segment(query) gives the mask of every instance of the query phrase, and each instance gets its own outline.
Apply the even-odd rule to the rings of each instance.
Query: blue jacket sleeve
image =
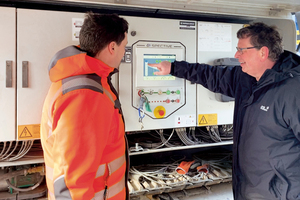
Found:
[[[213,92],[220,93],[231,97],[235,97],[235,91],[237,79],[237,76],[235,75],[241,71],[239,66],[232,67],[216,66],[212,66],[205,64],[194,63],[190,63],[183,61],[174,61],[171,66],[171,70],[170,74],[180,78],[186,79],[194,83],[200,84],[206,88]]]

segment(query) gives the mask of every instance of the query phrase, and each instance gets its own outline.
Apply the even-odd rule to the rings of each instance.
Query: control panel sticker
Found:
[[[18,140],[25,140],[40,139],[40,124],[35,124],[33,125],[19,125],[18,128]]]
[[[72,41],[79,41],[79,34],[84,21],[84,18],[72,18]]]
[[[196,28],[196,22],[192,21],[180,21],[179,24],[180,25],[179,28],[181,29],[192,30],[196,30],[195,26]]]
[[[198,117],[198,126],[208,126],[215,125],[219,124],[217,122],[217,114],[199,114]]]
[[[175,118],[175,127],[186,127],[195,126],[196,124],[196,116],[195,114],[191,114],[189,115],[177,115]]]

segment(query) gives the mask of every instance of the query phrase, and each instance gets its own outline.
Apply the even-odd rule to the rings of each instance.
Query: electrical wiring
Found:
[[[7,161],[12,161],[17,160],[26,155],[31,148],[33,144],[34,141],[32,140],[28,140],[30,141],[22,141],[25,142],[24,148],[23,148],[21,152],[21,148],[17,155],[11,158],[7,159]]]
[[[180,139],[186,146],[191,145],[192,145],[195,143],[186,137],[185,136],[183,128],[178,128],[176,129],[175,129],[177,134]]]
[[[33,186],[26,188],[19,188],[11,184],[10,180],[8,179],[7,178],[6,182],[8,185],[8,186],[17,191],[23,191],[21,192],[31,191],[38,187],[42,182],[44,179],[44,175],[42,175],[37,183]]]
[[[174,162],[176,163],[166,164],[153,164],[139,167],[139,170],[134,167],[133,166],[130,170],[130,172],[140,173],[139,174],[143,175],[147,175],[154,178],[158,178],[152,174],[158,175],[156,174],[170,175],[174,174],[174,172],[177,166],[178,166],[178,162]],[[163,177],[159,177],[162,179],[166,180],[170,180],[173,178]],[[145,170],[142,172],[140,171]]]
[[[162,144],[161,142],[157,143],[153,142],[149,143],[150,142],[139,142],[138,144],[142,146],[144,148],[149,149],[153,149]]]
[[[195,131],[195,127],[190,127],[189,131],[189,135],[191,131],[192,132],[191,135],[192,138],[197,142],[203,143],[201,141],[200,142],[198,138],[196,138]]]
[[[163,136],[163,131],[161,128],[159,132],[159,134],[156,129],[156,132],[160,135],[161,141],[162,139],[163,144],[162,147],[164,145],[168,147],[175,147],[177,146],[170,143],[169,142],[173,135],[174,131],[174,128],[172,131],[168,139],[165,139],[164,134]],[[157,148],[159,148],[158,146]]]
[[[179,183],[186,182],[186,180],[182,181],[181,179],[180,181],[180,177],[184,177],[182,175],[178,175],[178,174],[174,172],[168,173],[167,172],[161,173],[156,173],[142,172],[135,169],[136,170],[130,172],[133,173],[137,174],[151,182],[156,182],[154,183],[166,186],[170,186],[170,181],[172,181],[176,180],[176,183]]]
[[[202,130],[199,126],[197,129],[197,132],[198,130],[200,134],[196,135],[197,138],[201,138],[202,143],[203,142],[207,142],[209,143],[214,142],[211,138],[208,132],[207,130],[207,132]]]
[[[231,154],[223,156],[219,159],[213,159],[213,157],[214,156],[210,155],[209,159],[207,159],[201,158],[196,155],[193,156],[193,158],[197,161],[202,163],[202,164],[206,163],[210,165],[211,166],[216,166],[224,168],[227,168],[231,166],[232,158],[231,160],[232,155]]]
[[[28,140],[26,141],[10,141],[9,144],[9,146],[7,142],[3,142],[2,149],[0,155],[0,160],[3,161],[12,161],[17,160],[23,157],[32,149],[34,142],[33,140]],[[34,151],[35,150],[43,151],[40,145],[38,146],[36,143]],[[19,151],[16,153],[17,149]]]
[[[223,125],[219,126],[219,134],[222,140],[232,140],[233,138],[233,126],[232,124],[230,125]]]
[[[7,155],[9,156],[5,155],[10,151],[11,145],[12,147],[13,142],[11,141],[8,148],[4,154],[3,156],[2,154],[1,160],[4,160],[10,156],[15,150],[17,146],[18,142],[17,140],[16,143],[15,147],[11,152],[11,153]]]
[[[176,129],[175,129],[177,134],[180,139],[186,146],[191,145],[196,145],[202,143],[202,142],[197,139],[196,138],[195,136],[196,141],[191,140],[187,135],[186,129],[184,128],[178,128]]]
[[[137,174],[150,181],[152,181],[156,182],[154,179],[148,178],[152,176],[146,173],[142,172],[141,172],[137,170],[134,168],[133,167],[130,171],[130,173],[135,174]],[[154,175],[153,178],[155,178]]]
[[[231,170],[231,155],[213,155],[206,158],[207,154],[203,155],[195,155],[195,166],[190,166],[189,170],[184,174],[179,174],[176,170],[181,163],[183,159],[180,159],[168,164],[152,164],[137,166],[132,166],[129,171],[130,176],[130,181],[133,184],[139,184],[139,187],[135,186],[135,189],[130,192],[136,194],[145,190],[151,190],[154,195],[156,191],[159,195],[162,191],[166,192],[172,190],[181,190],[184,188],[190,188],[199,187],[209,182],[209,185],[213,184],[217,184],[223,181],[227,181],[231,179],[231,174],[227,172]],[[207,165],[208,170],[206,172],[198,169],[202,165]]]
[[[208,131],[210,136],[213,141],[218,142],[222,142],[222,141],[219,135],[218,126],[210,126],[210,128],[208,128]]]
[[[29,151],[29,149],[30,151],[32,147],[34,142],[32,139],[31,141],[27,141],[27,148],[25,149],[24,150],[20,155],[19,153],[19,156],[14,157],[16,158],[11,158],[9,159],[10,161],[19,159],[20,158],[26,155]]]
[[[161,180],[162,177],[159,177],[159,174],[163,174],[161,172],[159,173],[156,172],[158,171],[154,172],[142,172],[138,170],[133,167],[132,167],[129,172],[133,174],[136,174],[152,182],[153,182],[157,183],[155,184],[166,185],[164,182],[158,181]],[[152,174],[156,174],[157,175],[152,175]]]
[[[13,155],[13,154],[17,148],[18,146],[18,141],[16,141],[14,149],[13,149],[9,155],[2,159],[5,161],[8,161],[9,160],[9,156]],[[22,141],[20,150],[19,151],[19,152],[25,148],[25,141]]]
[[[232,139],[232,125],[216,125],[214,126],[207,126],[205,130],[201,127],[189,127],[187,132],[187,128],[176,128],[171,130],[171,132],[168,132],[162,129],[154,131],[159,135],[152,134],[155,132],[147,132],[151,137],[146,137],[134,138],[134,144],[140,145],[140,150],[147,149],[158,149],[164,147],[172,148],[184,145],[187,146],[202,144],[207,143],[218,143],[224,141],[222,140],[227,140]],[[177,133],[174,137],[174,130]],[[136,151],[137,148],[131,147]],[[166,135],[168,136],[166,139]]]
[[[160,131],[156,130],[155,129],[156,133],[160,136],[159,137],[153,136],[153,134],[149,134],[151,135],[155,138],[161,140],[161,142],[155,142],[157,143],[153,142],[152,143],[142,142],[138,142],[140,146],[141,145],[144,148],[152,149],[156,149],[160,148],[164,146],[171,147],[175,147],[177,146],[170,143],[169,142],[172,137],[174,133],[174,128],[171,133],[167,139],[164,136],[163,129],[158,130]]]
[[[23,151],[26,147],[27,142],[26,141],[22,141],[21,146],[18,153],[13,157],[15,157],[19,155],[19,153]],[[18,146],[18,144],[16,144],[15,147],[8,157],[3,160],[8,161],[9,160],[9,156],[13,155],[13,154]]]
[[[182,159],[173,161],[171,156],[171,163],[167,164],[151,164],[139,166],[132,166],[129,172],[129,182],[132,186],[130,193],[134,195],[138,195],[147,191],[153,194],[160,194],[164,192],[200,187],[206,184],[208,185],[217,184],[221,182],[227,182],[231,180],[232,175],[231,170],[232,162],[231,155],[218,155],[218,156],[207,154],[203,154],[205,155],[193,157],[196,165],[193,167],[183,168],[185,173],[181,173],[176,169],[185,165],[180,161],[191,162],[190,157],[188,160]],[[232,130],[232,125],[224,126],[218,126],[196,127],[167,129],[165,130],[161,129],[147,132],[148,136],[132,137],[133,141],[146,148],[155,149],[166,147],[171,148],[186,145],[196,145],[206,143],[213,143],[222,142],[223,138],[230,138]]]
[[[222,140],[219,134],[218,127],[219,126],[207,126],[206,129],[206,131],[204,131],[200,128],[196,129],[199,131],[200,135],[196,135],[197,138],[201,138],[200,139],[203,143],[206,142],[210,143],[213,142],[222,142]]]
[[[8,186],[13,189],[17,191],[21,191],[24,192],[33,190],[39,186],[42,182],[43,181],[45,176],[44,177],[45,172],[45,168],[42,164],[42,166],[33,167],[20,169],[19,170],[11,171],[12,169],[10,168],[8,168],[11,172],[5,173],[1,176],[0,180],[5,180]],[[29,174],[35,174],[39,179],[33,186],[25,188],[20,188],[12,184],[10,181],[11,178],[15,178],[21,176],[22,176],[26,177]],[[23,177],[21,177],[22,180]],[[16,180],[15,182],[17,182]]]
[[[160,140],[161,139],[159,134],[160,131],[158,132],[157,130],[155,130],[155,133],[157,133],[157,134],[155,134],[153,132],[149,132],[149,135],[152,136],[153,138]],[[158,135],[157,134],[158,134]]]
[[[2,150],[0,154],[0,158],[4,157],[3,156],[3,153],[6,147],[6,142],[3,142],[3,145]]]

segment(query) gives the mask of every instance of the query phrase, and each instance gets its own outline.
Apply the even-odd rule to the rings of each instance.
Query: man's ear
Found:
[[[113,41],[114,42],[110,42],[108,45],[108,51],[112,54],[114,54],[116,45],[117,44]]]
[[[269,50],[266,46],[262,46],[264,47],[261,47],[260,52],[261,61],[263,61],[267,59],[268,59],[269,55]]]

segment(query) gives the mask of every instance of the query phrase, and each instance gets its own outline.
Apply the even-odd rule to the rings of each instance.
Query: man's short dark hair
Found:
[[[106,46],[111,42],[116,42],[119,46],[125,37],[125,32],[128,33],[128,22],[124,19],[120,17],[116,14],[102,14],[89,12],[85,14],[85,19],[80,31],[79,38],[79,42],[81,50],[87,51],[89,55],[93,57]]]
[[[266,46],[269,50],[269,58],[274,61],[278,60],[278,59],[280,55],[283,51],[282,43],[282,39],[278,31],[277,31],[275,26],[269,26],[265,24],[260,22],[255,22],[257,23],[250,24],[250,25],[240,29],[237,33],[237,38],[240,39],[246,38],[250,37],[250,43],[254,46],[256,46],[260,48],[264,46]]]

